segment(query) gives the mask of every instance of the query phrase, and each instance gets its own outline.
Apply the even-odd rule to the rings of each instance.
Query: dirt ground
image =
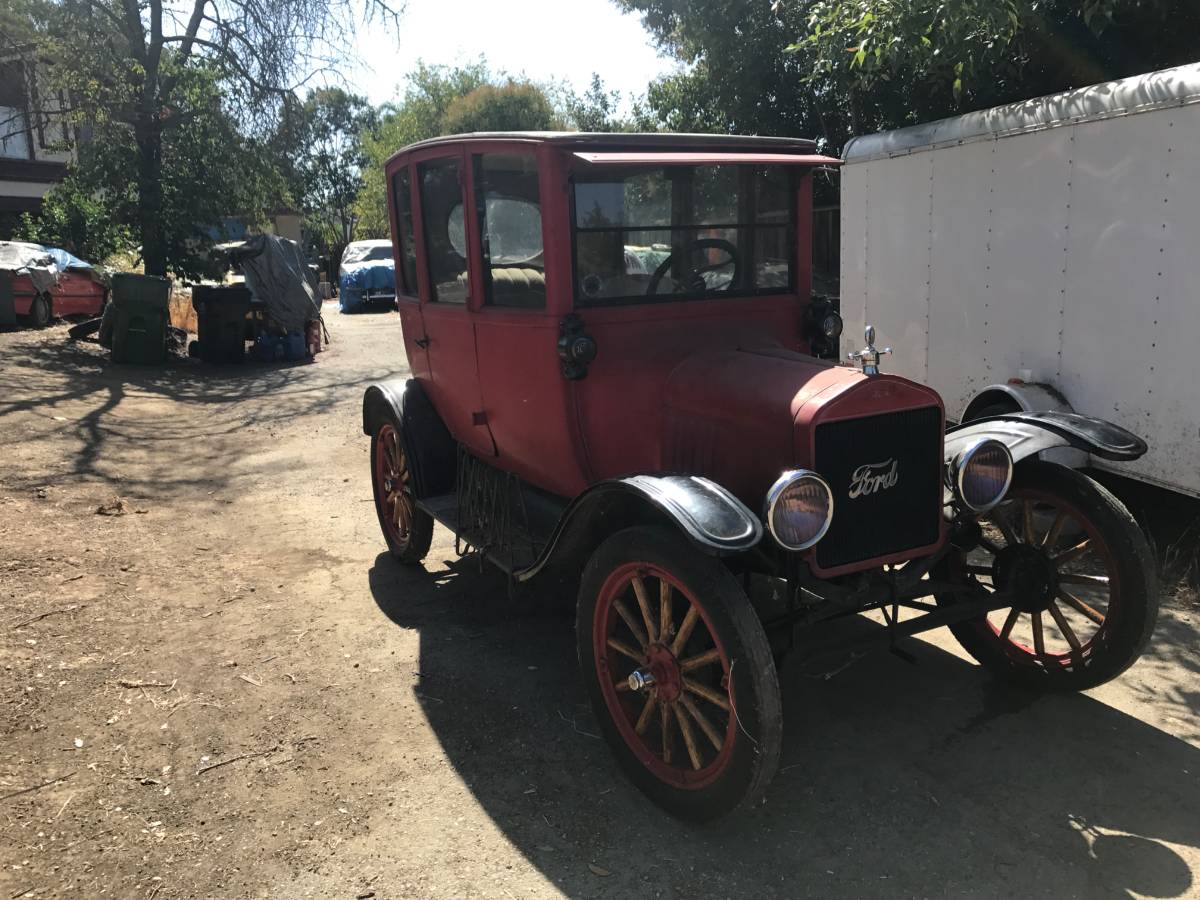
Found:
[[[314,365],[211,368],[189,359],[151,370],[110,365],[96,346],[69,344],[63,326],[0,337],[0,897],[240,898],[585,897],[1173,897],[1200,894],[1200,612],[1186,604],[1166,608],[1149,655],[1120,681],[1085,695],[1032,698],[997,688],[940,633],[910,645],[917,665],[885,652],[819,662],[794,660],[783,670],[786,733],[782,767],[764,806],[707,828],[687,827],[658,812],[620,777],[588,713],[575,668],[570,596],[508,599],[502,578],[454,555],[452,536],[439,529],[426,567],[404,570],[384,554],[373,511],[359,401],[368,382],[406,372],[396,314],[345,317],[327,306],[334,344]],[[877,628],[863,618],[845,628]]]

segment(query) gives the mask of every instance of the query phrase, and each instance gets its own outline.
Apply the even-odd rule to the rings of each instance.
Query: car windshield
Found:
[[[343,255],[341,263],[344,266],[348,264],[357,264],[366,262],[393,261],[393,253],[390,241],[373,241],[371,242],[358,242],[348,245]]]
[[[610,168],[579,175],[574,185],[575,296],[581,306],[785,292],[792,288],[795,253],[795,192],[791,166],[723,165],[675,166],[651,169]]]

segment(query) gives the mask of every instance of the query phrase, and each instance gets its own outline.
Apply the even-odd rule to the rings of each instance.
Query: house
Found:
[[[62,96],[43,96],[38,89],[39,68],[28,55],[10,53],[0,59],[0,239],[9,238],[22,213],[40,212],[43,196],[66,176],[67,166],[72,157],[68,142],[72,136],[69,124],[62,112],[66,105]]]

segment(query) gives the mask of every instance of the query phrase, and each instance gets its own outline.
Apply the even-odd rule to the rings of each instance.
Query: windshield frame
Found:
[[[568,179],[568,210],[572,295],[575,308],[597,308],[686,302],[732,300],[795,295],[799,288],[802,260],[798,245],[799,191],[802,175],[795,166],[775,163],[756,165],[734,160],[727,162],[674,162],[666,160],[645,166],[608,166],[573,170]],[[786,244],[787,281],[785,285],[723,290],[684,291],[648,294],[644,293],[599,297],[589,296],[583,291],[579,265],[579,235],[589,233],[632,233],[661,231],[673,241],[679,234],[693,232],[701,239],[706,231],[727,231],[736,229],[739,234],[746,230],[783,230]],[[577,214],[577,188],[579,184],[623,182],[642,174],[661,174],[666,181],[674,181],[671,175],[681,169],[694,170],[713,166],[734,168],[777,169],[786,176],[787,218],[785,222],[758,221],[711,223],[675,222],[676,212],[672,203],[672,223],[668,225],[610,225],[598,227],[580,227]]]

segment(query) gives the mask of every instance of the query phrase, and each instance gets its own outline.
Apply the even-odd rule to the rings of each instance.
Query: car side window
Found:
[[[465,224],[462,212],[462,186],[459,161],[455,159],[439,159],[418,164],[423,230],[430,286],[430,300],[445,303],[465,304],[469,293]]]
[[[546,301],[542,229],[537,167],[535,157],[527,154],[484,154],[474,158],[475,193],[485,280],[485,303],[492,306],[542,309]]]
[[[409,169],[406,165],[393,177],[394,200],[398,218],[401,256],[401,279],[405,293],[415,296],[417,292],[416,261]]]

